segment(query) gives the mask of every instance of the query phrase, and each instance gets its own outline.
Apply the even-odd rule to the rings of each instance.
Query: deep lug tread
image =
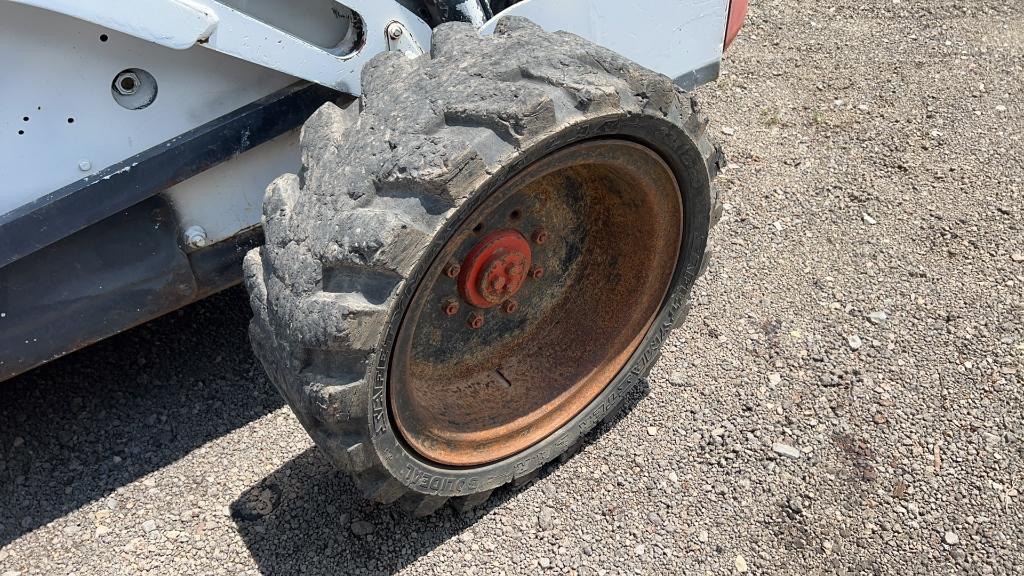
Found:
[[[449,499],[448,497],[432,495],[425,495],[409,492],[397,501],[401,508],[416,517],[423,517],[432,514],[443,506]]]
[[[471,495],[451,498],[450,501],[451,506],[458,512],[462,513],[470,511],[479,507],[488,501],[494,490],[486,490]]]
[[[257,356],[301,423],[335,466],[350,473],[361,491],[376,502],[397,503],[417,515],[430,514],[448,501],[462,511],[486,502],[497,483],[449,497],[431,486],[428,478],[413,479],[392,473],[375,449],[369,403],[373,387],[366,377],[396,298],[441,227],[481,183],[535,143],[577,123],[612,115],[649,115],[672,122],[695,143],[710,181],[724,165],[724,155],[711,141],[699,104],[667,79],[569,33],[548,33],[523,18],[504,18],[490,37],[480,37],[471,25],[450,22],[435,29],[429,54],[411,60],[395,52],[374,57],[363,71],[363,98],[347,106],[323,105],[302,130],[303,170],[297,175],[283,175],[270,185],[264,205],[265,246],[249,253],[244,260],[244,276],[254,313],[249,333]],[[566,458],[582,446],[582,434],[562,451],[552,450],[529,467],[496,478],[519,487],[532,481],[546,462]],[[707,216],[713,225],[721,216],[721,203],[712,189]],[[622,400],[588,424],[617,419]],[[672,321],[676,325],[690,310],[688,293]],[[697,268],[702,275],[708,265],[709,246]]]
[[[379,471],[368,471],[354,476],[357,486],[366,498],[385,504],[390,504],[396,502],[408,493],[408,488],[399,481]]]

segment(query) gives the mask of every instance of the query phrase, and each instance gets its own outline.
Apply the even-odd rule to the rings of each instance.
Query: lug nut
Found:
[[[529,273],[529,276],[534,279],[539,279],[543,276],[544,272],[543,268],[538,266],[531,269]]]
[[[543,244],[547,241],[548,237],[548,233],[542,228],[535,231],[532,236],[533,241],[537,244]]]
[[[130,71],[125,71],[117,75],[113,83],[115,90],[120,94],[126,96],[134,94],[138,90],[141,83],[139,76],[135,73]]]
[[[396,40],[402,36],[404,32],[402,26],[396,22],[394,22],[388,25],[387,30],[389,37]]]
[[[484,324],[484,319],[482,315],[478,313],[474,312],[469,315],[468,323],[469,327],[473,329],[477,329],[481,328]]]
[[[460,265],[453,263],[449,263],[444,269],[444,273],[447,277],[451,278],[455,278],[459,275],[460,271]]]
[[[458,312],[459,308],[459,304],[455,299],[449,298],[443,302],[442,309],[445,314],[449,316],[453,316]]]
[[[513,300],[508,300],[504,303],[503,308],[506,313],[513,313],[517,310],[518,306],[517,302]]]

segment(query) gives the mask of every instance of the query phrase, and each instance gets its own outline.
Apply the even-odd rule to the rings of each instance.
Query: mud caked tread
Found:
[[[434,485],[413,474],[397,474],[389,457],[375,448],[375,436],[388,425],[373,402],[376,365],[391,352],[380,349],[404,290],[456,213],[488,181],[527,157],[527,152],[564,130],[606,118],[651,118],[670,123],[689,139],[702,166],[694,171],[705,225],[692,239],[701,251],[686,275],[670,325],[677,325],[689,307],[689,289],[706,262],[707,227],[721,215],[717,197],[709,183],[725,160],[707,137],[707,125],[691,97],[663,77],[569,33],[548,33],[523,18],[505,18],[492,36],[480,37],[470,24],[448,23],[434,30],[430,54],[411,59],[397,53],[380,54],[363,69],[363,98],[345,108],[326,103],[306,123],[302,131],[302,171],[281,176],[268,187],[264,205],[265,246],[246,254],[244,276],[254,314],[249,332],[256,355],[309,434],[335,465],[351,474],[365,496],[381,502],[395,502],[416,514],[429,514],[450,499],[459,508],[478,506],[497,485],[530,478],[542,465],[579,444],[585,431],[620,406],[622,397],[568,437],[554,441],[528,463],[478,482]],[[653,356],[638,370],[645,375]]]

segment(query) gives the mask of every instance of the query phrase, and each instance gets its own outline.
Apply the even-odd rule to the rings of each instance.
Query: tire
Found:
[[[573,450],[596,424],[616,414],[630,389],[649,372],[669,331],[683,320],[689,309],[691,287],[707,263],[708,232],[721,213],[711,183],[725,159],[711,142],[695,101],[667,79],[569,33],[547,33],[523,18],[505,18],[492,36],[481,38],[470,24],[448,23],[434,30],[430,54],[413,59],[392,52],[375,57],[362,72],[363,98],[344,109],[325,103],[302,129],[303,165],[299,175],[285,174],[269,185],[264,204],[265,246],[247,253],[243,271],[254,314],[249,333],[256,355],[311,437],[337,467],[349,473],[367,497],[383,503],[397,502],[417,515],[429,514],[450,500],[462,507],[480,504],[500,485],[529,479],[542,465]],[[679,183],[683,222],[677,264],[656,315],[623,369],[572,419],[529,447],[499,460],[470,466],[444,466],[412,449],[395,429],[388,398],[389,372],[398,328],[422,276],[453,233],[490,194],[523,169],[568,145],[597,138],[615,138],[641,144],[659,154]]]

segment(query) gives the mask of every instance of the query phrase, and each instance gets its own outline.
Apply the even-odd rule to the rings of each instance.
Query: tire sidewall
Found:
[[[463,496],[495,488],[530,473],[569,449],[597,424],[618,410],[630,392],[649,371],[671,329],[678,324],[689,300],[689,293],[701,267],[707,243],[711,208],[710,177],[694,138],[681,126],[659,117],[642,114],[618,114],[591,118],[563,128],[556,133],[520,151],[514,159],[492,175],[463,203],[434,236],[415,270],[399,289],[377,348],[378,352],[368,368],[369,396],[369,427],[373,448],[380,461],[399,482],[415,492],[440,496]],[[466,218],[507,180],[537,160],[565,146],[596,138],[614,138],[630,140],[651,148],[669,165],[678,182],[682,199],[684,224],[681,250],[669,288],[659,311],[641,344],[620,372],[579,414],[543,440],[508,458],[482,466],[463,468],[446,467],[422,458],[402,441],[390,416],[388,385],[390,363],[398,330],[416,289],[430,264]]]

